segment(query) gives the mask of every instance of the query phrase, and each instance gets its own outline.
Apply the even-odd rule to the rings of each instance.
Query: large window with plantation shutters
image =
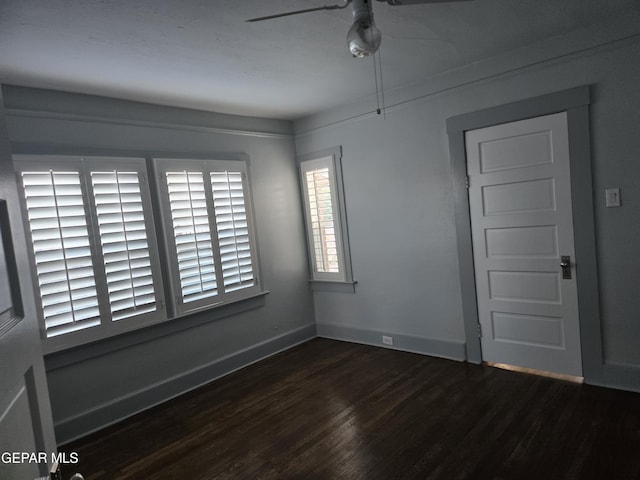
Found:
[[[176,314],[182,314],[212,306],[253,296],[260,290],[256,257],[256,244],[247,174],[247,160],[211,160],[155,159],[154,163],[159,184],[162,218],[169,258],[171,291]]]
[[[31,257],[35,289],[40,301],[41,328],[46,351],[52,351],[103,338],[165,319],[164,297],[153,217],[144,159],[24,155],[16,155],[14,159],[24,200],[23,207],[28,237],[31,243]]]

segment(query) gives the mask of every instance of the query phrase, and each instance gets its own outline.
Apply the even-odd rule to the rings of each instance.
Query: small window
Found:
[[[102,338],[166,318],[162,300],[163,292],[149,193],[146,182],[144,159],[44,156],[27,156],[17,155],[15,162],[23,195],[28,237],[31,243],[31,257],[35,272],[35,287],[40,299],[40,313],[46,349],[50,351]]]
[[[300,176],[308,241],[308,247],[312,279],[316,281],[343,282],[352,283],[351,271],[349,257],[345,209],[342,188],[340,148],[304,156],[299,159]]]
[[[254,233],[248,185],[246,162],[242,160],[200,160],[156,159],[155,164],[160,186],[163,216],[169,254],[173,296],[177,314],[183,314],[210,306],[249,297],[259,291]]]

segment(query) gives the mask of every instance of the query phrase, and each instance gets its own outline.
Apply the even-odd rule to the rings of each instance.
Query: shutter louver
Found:
[[[317,272],[336,273],[340,271],[338,255],[336,232],[334,221],[333,207],[329,168],[325,167],[307,171],[305,177],[307,188],[310,213],[311,233],[313,241],[313,250]]]
[[[182,172],[166,172],[166,178],[177,257],[178,269],[183,303],[190,302],[218,295],[210,227],[205,194],[204,178],[201,172]]]
[[[62,172],[50,171],[22,172],[27,214],[31,235],[46,332],[47,338],[100,325],[100,319],[92,259],[79,172]]]
[[[220,248],[221,264],[225,292],[230,292],[254,286],[254,274],[252,262],[251,250],[242,174],[241,172],[223,171],[210,173],[219,247]]]
[[[112,172],[91,172],[91,177],[101,244],[103,253],[106,278],[112,320],[116,321],[156,310],[156,301],[141,193],[138,172],[132,172],[110,171]]]

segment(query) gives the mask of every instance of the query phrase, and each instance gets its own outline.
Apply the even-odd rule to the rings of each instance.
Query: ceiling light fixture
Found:
[[[355,57],[363,58],[374,54],[380,47],[382,37],[381,32],[375,24],[371,4],[369,0],[353,0],[353,16],[354,22],[349,31],[347,37],[347,41],[350,52]]]

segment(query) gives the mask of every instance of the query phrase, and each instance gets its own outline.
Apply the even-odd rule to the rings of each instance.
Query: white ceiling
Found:
[[[295,119],[375,93],[372,59],[351,59],[345,40],[351,21],[350,9],[311,13],[256,23],[245,23],[246,18],[335,3],[327,0],[0,0],[0,82],[58,89],[236,114]],[[381,53],[385,89],[395,89],[441,73],[556,37],[560,43],[567,34],[576,31],[595,32],[605,24],[640,22],[639,0],[476,0],[443,4],[395,6],[374,2],[375,21],[384,34]]]

